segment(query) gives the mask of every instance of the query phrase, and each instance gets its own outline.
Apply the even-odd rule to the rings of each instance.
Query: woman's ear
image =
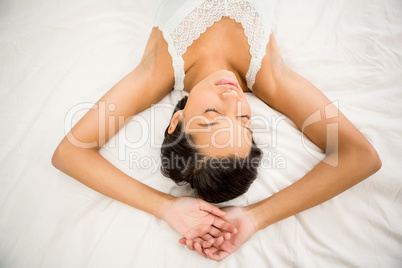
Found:
[[[170,125],[168,129],[168,134],[172,134],[175,130],[178,124],[182,119],[183,118],[183,114],[182,110],[178,110],[180,111],[175,112],[171,119]]]

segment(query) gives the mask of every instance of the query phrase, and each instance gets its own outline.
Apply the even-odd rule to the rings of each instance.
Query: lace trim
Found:
[[[184,78],[185,76],[183,55],[191,44],[203,33],[216,22],[225,16],[235,20],[236,22],[241,23],[250,46],[251,59],[248,71],[246,75],[247,85],[251,90],[255,82],[255,77],[261,66],[261,62],[265,54],[265,49],[268,42],[270,33],[269,16],[263,16],[257,10],[263,11],[266,7],[259,1],[231,0],[205,0],[203,1],[189,1],[190,4],[185,4],[165,26],[164,37],[168,44],[168,50],[172,57],[175,77],[175,89],[180,90],[184,90]]]

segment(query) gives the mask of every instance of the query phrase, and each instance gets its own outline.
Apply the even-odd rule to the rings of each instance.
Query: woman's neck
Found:
[[[184,90],[190,92],[193,87],[207,76],[219,70],[228,70],[233,72],[236,76],[240,85],[244,91],[248,91],[246,84],[245,78],[249,65],[251,57],[249,52],[250,46],[248,45],[247,38],[244,34],[244,30],[240,23],[228,18],[224,18],[216,22],[203,33],[200,36],[187,50],[183,57],[185,64],[185,70],[186,76],[184,80]]]
[[[186,72],[186,76],[184,82],[184,91],[190,92],[192,88],[202,80],[211,74],[217,71],[222,70],[227,70],[233,72],[236,76],[242,88],[244,88],[241,81],[243,80],[237,70],[231,66],[228,62],[215,60],[206,60],[204,59],[193,66]]]

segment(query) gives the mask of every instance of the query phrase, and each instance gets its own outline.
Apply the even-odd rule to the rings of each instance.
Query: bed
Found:
[[[321,89],[358,128],[376,148],[383,162],[381,170],[361,183],[327,202],[277,223],[257,233],[235,253],[219,263],[205,259],[178,243],[180,237],[161,220],[98,193],[60,172],[51,165],[51,157],[60,140],[96,101],[138,63],[153,25],[153,17],[159,0],[72,0],[68,1],[22,0],[18,1],[2,0],[0,7],[0,268],[155,267],[402,267],[402,2],[398,0],[277,1],[273,14],[274,32],[286,63]],[[323,158],[322,152],[301,134],[289,119],[264,104],[249,92],[247,97],[252,108],[256,143],[262,146],[264,154],[258,177],[246,194],[221,206],[234,205],[243,206],[263,199],[295,182]],[[186,93],[173,91],[158,104],[136,116],[101,149],[101,154],[114,165],[134,178],[161,191],[177,196],[194,194],[189,186],[180,187],[161,175],[158,164],[163,132],[169,121],[173,105]]]

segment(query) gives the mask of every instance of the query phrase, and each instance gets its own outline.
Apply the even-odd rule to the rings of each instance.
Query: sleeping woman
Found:
[[[167,222],[171,228],[184,237],[179,242],[203,256],[218,261],[223,259],[236,250],[256,232],[281,220],[317,205],[330,199],[365,179],[381,168],[381,161],[376,151],[362,134],[319,89],[286,65],[282,58],[274,36],[271,31],[269,3],[261,0],[236,1],[232,0],[205,0],[191,1],[175,0],[162,3],[140,64],[109,90],[63,139],[53,155],[52,162],[55,167],[98,192],[155,216]],[[326,153],[326,157],[295,183],[260,202],[243,207],[232,207],[220,208],[212,204],[230,200],[246,192],[257,175],[258,164],[262,153],[252,139],[251,110],[243,92],[251,92],[268,105],[289,117],[306,136]],[[196,191],[198,197],[176,197],[156,190],[130,177],[115,167],[100,155],[98,151],[131,117],[159,102],[172,90],[183,90],[190,93],[177,104],[165,133],[165,138],[162,148],[162,173],[179,184],[189,183]],[[325,120],[310,121],[316,113],[334,115]],[[114,107],[101,116],[97,110],[101,107]],[[74,141],[94,145],[84,149]],[[338,127],[333,129],[326,126],[335,122]],[[179,158],[186,161],[173,161]]]

